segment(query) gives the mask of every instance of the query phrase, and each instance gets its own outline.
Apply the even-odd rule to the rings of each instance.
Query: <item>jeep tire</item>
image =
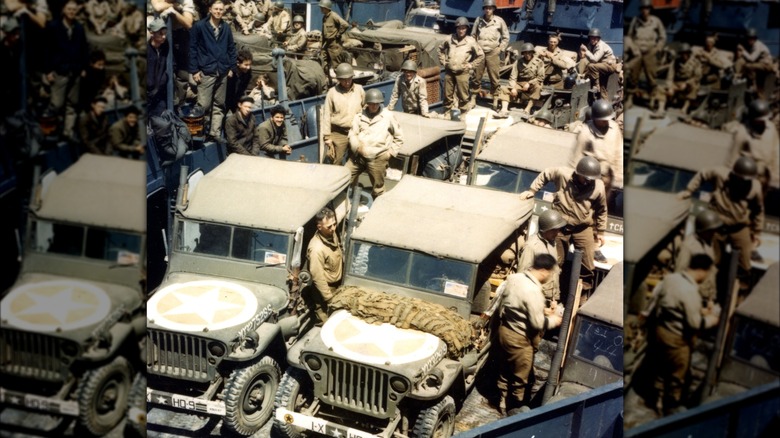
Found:
[[[126,414],[131,383],[131,368],[129,363],[124,357],[118,356],[112,362],[100,367],[86,372],[78,384],[77,395],[79,410],[78,425],[83,428],[85,433],[96,436],[103,436],[116,427]]]
[[[413,436],[417,438],[445,438],[454,435],[455,417],[455,404],[452,396],[446,396],[434,405],[422,410],[418,416],[413,429]]]
[[[310,382],[306,372],[297,368],[289,367],[280,381],[280,385],[274,403],[274,408],[285,408],[291,411],[299,412],[304,408],[309,407],[313,401],[313,386]],[[302,438],[302,429],[274,418],[273,429],[280,436],[291,438]]]
[[[143,373],[138,373],[133,381],[128,398],[128,418],[125,427],[125,437],[146,437],[146,415],[147,411],[146,406],[146,397],[147,379]]]
[[[259,361],[247,367],[234,370],[226,382],[224,393],[224,399],[226,411],[223,421],[223,425],[229,433],[244,436],[252,435],[262,428],[271,417],[274,406],[274,397],[279,387],[281,371],[277,362],[269,356],[265,356]]]

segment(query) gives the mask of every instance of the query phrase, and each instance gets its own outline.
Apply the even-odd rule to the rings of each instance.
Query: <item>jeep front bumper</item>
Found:
[[[291,411],[284,408],[278,407],[275,411],[275,418],[279,421],[321,434],[329,436],[336,436],[348,438],[376,438],[380,436],[345,426],[326,420]]]
[[[0,387],[0,404],[30,410],[68,416],[79,416],[79,411],[78,402],[51,397],[48,397],[8,390]]]
[[[147,387],[147,402],[151,404],[172,408],[180,409],[209,415],[222,416],[226,414],[225,402],[209,400],[156,390]]]

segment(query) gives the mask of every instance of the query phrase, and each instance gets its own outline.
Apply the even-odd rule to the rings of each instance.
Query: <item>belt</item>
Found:
[[[722,228],[723,232],[727,234],[730,234],[738,232],[747,227],[747,224],[734,224],[732,225],[723,225]]]
[[[584,224],[572,225],[567,225],[560,231],[564,234],[573,234],[581,232],[591,227],[590,226],[589,224],[583,223]]]
[[[340,134],[344,135],[348,135],[351,128],[347,128],[334,125],[331,125],[331,132],[339,133]]]

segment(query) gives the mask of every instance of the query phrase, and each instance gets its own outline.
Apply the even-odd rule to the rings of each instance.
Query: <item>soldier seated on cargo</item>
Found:
[[[502,103],[502,107],[497,117],[504,118],[508,117],[508,109],[509,101],[527,102],[524,111],[529,114],[535,102],[535,101],[541,98],[541,90],[545,74],[544,62],[535,52],[533,44],[529,43],[525,43],[520,47],[521,55],[513,67],[510,75],[508,88],[502,88],[499,97]]]

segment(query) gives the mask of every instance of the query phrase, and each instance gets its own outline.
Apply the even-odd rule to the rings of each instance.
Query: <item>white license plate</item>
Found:
[[[212,415],[224,416],[226,413],[224,402],[206,400],[177,394],[168,393],[147,388],[147,402],[201,413]]]
[[[12,391],[0,387],[0,403],[2,403],[29,408],[34,410],[63,415],[75,416],[79,416],[79,408],[77,402],[28,394]]]
[[[321,434],[329,436],[335,436],[345,438],[376,438],[376,435],[341,425],[322,419],[295,412],[282,408],[277,408],[275,412],[275,416],[277,420]]]

